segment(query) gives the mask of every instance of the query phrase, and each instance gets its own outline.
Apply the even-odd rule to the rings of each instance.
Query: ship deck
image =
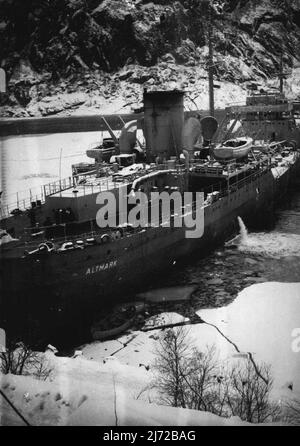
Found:
[[[54,193],[48,194],[47,198],[52,197],[56,198],[61,197],[66,198],[83,197],[87,195],[95,194],[101,192],[112,191],[131,184],[137,179],[155,172],[169,170],[170,166],[168,164],[156,165],[145,165],[141,168],[141,164],[134,164],[123,169],[123,170],[111,175],[103,177],[97,177],[97,174],[86,175],[80,178],[85,180],[83,182],[79,181],[72,187],[60,190]],[[179,172],[183,167],[179,165],[174,165],[170,170]]]
[[[112,176],[106,177],[101,179],[96,177],[90,177],[86,183],[82,184],[77,184],[76,187],[60,191],[50,195],[50,197],[56,198],[58,197],[71,198],[82,197],[88,195],[111,190],[119,188],[131,182],[125,179],[122,181],[118,181]]]
[[[204,177],[224,179],[229,179],[239,174],[248,172],[252,167],[257,165],[257,163],[249,163],[245,165],[241,166],[237,166],[233,164],[226,167],[221,165],[217,167],[213,165],[209,165],[208,163],[196,163],[191,167],[190,171],[195,174],[198,174]]]
[[[45,203],[46,199],[52,197],[57,198],[74,199],[103,192],[117,190],[132,183],[136,179],[155,171],[167,169],[171,166],[166,165],[144,166],[131,171],[129,170],[124,174],[118,173],[103,177],[98,177],[95,173],[79,177],[79,181],[71,177],[51,183],[41,187],[41,194],[38,196],[32,195],[30,190],[25,198],[19,193],[14,201],[7,203],[5,199],[0,210],[0,221],[11,216],[14,210],[22,212],[30,209],[33,201]],[[275,163],[274,154],[270,160],[266,154],[261,154],[246,164],[233,162],[223,165],[217,162],[194,160],[190,166],[190,174],[205,178],[211,178],[228,181],[235,177],[245,175],[253,169],[258,168],[268,162]],[[276,162],[276,169],[275,176],[279,175],[279,169],[285,169],[287,164],[292,162],[294,155],[292,151],[289,155],[283,157],[283,159]],[[184,165],[175,165],[177,171],[184,169]]]
[[[256,158],[252,156],[252,159],[245,163],[241,162],[237,162],[236,160],[231,160],[224,163],[208,161],[202,161],[194,160],[194,161],[190,169],[191,173],[201,176],[201,177],[214,178],[229,180],[234,177],[240,176],[241,174],[245,174],[256,168],[263,167],[261,166],[266,165],[271,161],[267,155],[260,153]]]

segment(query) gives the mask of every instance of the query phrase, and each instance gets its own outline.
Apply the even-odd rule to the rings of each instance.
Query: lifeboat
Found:
[[[213,156],[218,160],[222,160],[239,159],[247,156],[249,152],[253,145],[253,139],[249,137],[240,137],[236,138],[230,139],[218,145],[212,149]]]
[[[115,141],[111,138],[104,138],[102,144],[96,147],[86,150],[86,154],[89,158],[93,158],[97,162],[109,162],[110,157],[116,153],[116,146]]]
[[[91,334],[94,340],[98,340],[103,341],[107,339],[111,339],[120,335],[133,325],[136,320],[138,316],[145,308],[145,304],[142,302],[134,302],[136,303],[125,305],[117,306],[111,313],[101,320],[93,325],[91,329]]]

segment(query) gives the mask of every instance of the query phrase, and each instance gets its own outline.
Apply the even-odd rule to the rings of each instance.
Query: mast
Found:
[[[284,92],[284,80],[288,74],[288,72],[286,71],[284,71],[284,51],[282,46],[281,51],[279,68],[279,71],[278,76],[280,81],[279,88],[280,93],[283,94]]]
[[[280,61],[280,70],[279,74],[280,84],[280,88],[279,86],[280,93],[283,93],[283,82],[284,78],[283,67],[283,51],[281,52]]]
[[[209,92],[209,105],[210,115],[214,117],[214,88],[213,67],[213,55],[212,34],[212,7],[210,2],[209,0],[208,7],[208,47],[209,51],[208,66],[208,70]]]

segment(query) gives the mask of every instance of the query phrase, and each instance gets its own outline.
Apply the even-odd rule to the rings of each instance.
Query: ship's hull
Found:
[[[147,281],[149,284],[155,273],[160,273],[177,264],[179,260],[194,255],[201,257],[210,249],[233,234],[237,227],[238,215],[248,224],[253,220],[262,221],[265,215],[270,215],[275,202],[287,189],[289,181],[300,171],[300,163],[299,158],[294,165],[276,177],[271,170],[265,172],[205,208],[204,215],[204,234],[198,238],[186,238],[186,228],[157,228],[142,230],[138,233],[107,245],[107,250],[95,245],[83,250],[45,255],[34,259],[24,258],[6,259],[1,266],[4,279],[1,284],[1,302],[0,325],[11,333],[26,332],[29,338],[35,339],[38,333],[44,333],[44,342],[54,342],[59,333],[69,334],[72,338],[80,331],[80,327],[84,330],[88,327],[96,313],[102,307],[127,297],[133,299],[135,294]]]

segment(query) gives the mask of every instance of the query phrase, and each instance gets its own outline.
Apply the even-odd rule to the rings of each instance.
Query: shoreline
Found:
[[[124,125],[122,121],[127,122],[134,120],[138,120],[138,129],[141,129],[141,121],[143,118],[143,113],[132,113],[122,114],[118,113],[110,114],[101,114],[99,111],[99,114],[64,116],[31,117],[21,118],[2,118],[0,121],[0,137],[26,135],[83,132],[102,131],[107,131],[107,127],[101,119],[102,115],[110,126],[112,130],[121,130]],[[196,113],[203,115],[209,115],[209,110],[185,111],[185,116],[188,117]],[[221,121],[224,115],[225,109],[217,109],[215,115],[217,120]]]

